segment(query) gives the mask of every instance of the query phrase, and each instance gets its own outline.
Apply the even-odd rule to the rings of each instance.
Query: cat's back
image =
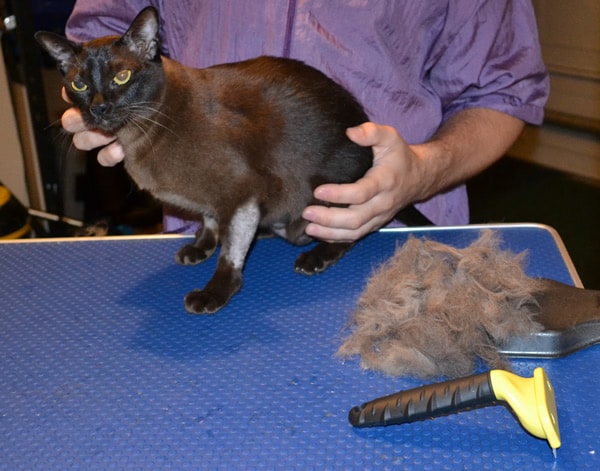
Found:
[[[203,70],[207,72],[217,85],[223,87],[224,96],[228,95],[238,102],[248,99],[257,106],[262,103],[283,109],[289,115],[295,111],[304,112],[304,107],[324,118],[336,121],[347,127],[356,125],[369,120],[362,107],[348,91],[318,70],[298,60],[271,56],[261,56],[256,58],[238,62],[217,65]]]
[[[255,58],[242,61],[220,64],[204,69],[233,79],[239,78],[252,79],[263,81],[273,85],[280,85],[310,87],[328,86],[330,81],[323,73],[299,60],[287,58],[271,56],[260,56]]]
[[[350,92],[318,70],[298,60],[268,56],[261,56],[247,61],[223,64],[200,70],[205,74],[213,99],[212,109],[218,123],[227,123],[235,128],[229,135],[235,139],[243,135],[249,138],[244,142],[253,142],[252,150],[257,150],[265,144],[256,155],[269,155],[273,164],[281,174],[289,172],[290,176],[302,174],[310,177],[312,182],[347,182],[354,181],[365,173],[372,163],[372,152],[351,142],[346,136],[345,129],[367,122],[368,118],[362,107]],[[259,146],[256,140],[256,136],[261,136]]]

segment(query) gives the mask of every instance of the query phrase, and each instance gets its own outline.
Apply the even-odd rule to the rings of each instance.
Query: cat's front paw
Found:
[[[197,247],[192,244],[187,244],[179,249],[175,256],[175,260],[178,264],[185,265],[195,265],[200,263],[204,261],[210,257],[214,252],[216,247],[211,247],[207,248],[201,247]]]
[[[186,311],[192,314],[212,314],[216,312],[226,305],[233,294],[226,290],[214,290],[205,288],[204,290],[194,290],[187,294],[184,299],[184,303]]]

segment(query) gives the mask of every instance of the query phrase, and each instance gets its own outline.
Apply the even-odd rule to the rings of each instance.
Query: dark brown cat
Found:
[[[81,45],[51,33],[39,32],[35,37],[57,62],[68,96],[80,110],[88,127],[115,134],[125,149],[125,167],[138,186],[168,204],[196,215],[202,224],[192,243],[181,248],[176,255],[177,262],[186,265],[197,264],[211,256],[220,242],[221,250],[215,273],[204,289],[191,291],[185,298],[185,308],[191,313],[212,313],[223,307],[242,285],[242,270],[248,250],[258,230],[272,232],[295,244],[304,244],[312,241],[304,232],[306,224],[301,212],[308,204],[320,203],[313,198],[313,188],[325,182],[354,182],[372,165],[372,150],[354,144],[345,136],[345,129],[369,121],[363,109],[349,93],[317,70],[295,60],[267,57],[202,69],[190,68],[160,55],[158,13],[151,7],[140,12],[124,35],[100,38]],[[352,244],[321,242],[295,260],[295,270],[306,275],[321,272],[340,258]]]

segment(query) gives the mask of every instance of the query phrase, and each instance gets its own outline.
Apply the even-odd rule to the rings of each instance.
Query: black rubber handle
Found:
[[[382,397],[352,408],[349,414],[349,422],[356,427],[368,427],[394,425],[436,417],[478,406],[492,405],[498,402],[493,391],[489,372],[453,380],[424,386]]]

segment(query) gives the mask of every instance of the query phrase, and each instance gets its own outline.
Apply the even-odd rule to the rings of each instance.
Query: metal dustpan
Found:
[[[543,279],[544,287],[542,294],[537,297],[540,308],[540,314],[535,318],[544,327],[542,331],[524,336],[514,337],[499,348],[499,352],[506,356],[513,357],[525,357],[554,358],[564,356],[600,342],[600,291],[585,289],[563,284],[552,280]]]

